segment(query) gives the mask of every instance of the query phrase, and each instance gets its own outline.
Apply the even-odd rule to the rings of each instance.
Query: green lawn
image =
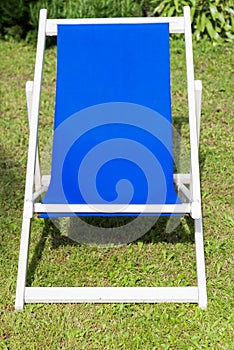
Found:
[[[234,321],[233,254],[234,211],[233,207],[233,176],[234,170],[233,147],[234,132],[233,113],[233,45],[213,46],[207,42],[194,45],[195,71],[196,78],[203,81],[203,102],[201,126],[200,155],[208,297],[208,307],[204,312],[196,305],[182,304],[94,305],[90,304],[52,305],[26,305],[23,312],[14,312],[14,303],[24,190],[28,135],[28,127],[24,89],[25,81],[33,78],[35,49],[22,43],[12,43],[0,41],[0,131],[1,135],[0,152],[1,207],[0,232],[0,349],[145,349],[234,349],[233,332]],[[72,241],[57,232],[52,225],[45,225],[42,219],[33,219],[29,262],[28,285],[102,285],[142,286],[147,285],[187,285],[196,283],[194,240],[191,222],[185,218],[171,234],[165,232],[166,219],[159,220],[150,232],[137,242],[119,247],[89,247]],[[184,58],[181,41],[172,41],[172,79],[175,104],[173,108],[175,126],[180,129],[186,139],[188,133],[186,113],[182,106],[186,100],[185,83],[182,77],[184,70]],[[41,129],[41,141],[47,144],[51,128],[55,62],[55,50],[51,47],[46,53],[44,82],[46,87],[42,96]],[[41,153],[47,154],[47,145]]]

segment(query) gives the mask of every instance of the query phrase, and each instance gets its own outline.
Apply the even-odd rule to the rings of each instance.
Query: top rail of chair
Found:
[[[61,24],[66,25],[72,25],[77,24],[75,25],[105,24],[141,24],[164,23],[169,23],[169,29],[170,33],[184,33],[184,17],[132,17],[126,18],[93,18],[71,19],[47,19],[46,24],[46,35],[51,36],[57,36],[57,26]]]

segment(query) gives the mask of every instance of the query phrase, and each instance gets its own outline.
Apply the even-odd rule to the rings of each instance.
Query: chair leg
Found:
[[[195,219],[195,235],[196,255],[197,275],[198,289],[199,307],[203,309],[207,308],[207,297],[206,282],[205,267],[204,246],[203,239],[203,235],[202,218],[198,218],[200,219]]]
[[[28,113],[28,117],[29,127],[30,129],[31,121],[31,115],[32,103],[33,85],[33,81],[27,81],[26,84],[26,98]],[[36,192],[40,190],[42,186],[41,179],[40,162],[39,153],[39,149],[37,145],[36,157],[35,172],[35,190]]]
[[[202,81],[200,80],[195,80],[195,97],[196,113],[196,117],[197,131],[197,135],[198,145],[199,147],[200,133],[200,126],[201,112],[202,94]]]
[[[18,268],[17,285],[16,289],[15,310],[22,310],[24,305],[24,300],[26,281],[27,266],[28,256],[29,241],[30,233],[30,228],[31,220],[32,219],[23,217],[22,228],[20,250]]]

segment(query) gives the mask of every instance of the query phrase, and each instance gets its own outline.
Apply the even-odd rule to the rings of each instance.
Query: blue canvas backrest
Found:
[[[121,204],[128,203],[135,204],[180,203],[173,186],[172,125],[171,115],[169,23],[159,24],[102,24],[58,25],[57,52],[57,75],[56,98],[52,160],[51,181],[49,188],[42,203],[99,204]]]

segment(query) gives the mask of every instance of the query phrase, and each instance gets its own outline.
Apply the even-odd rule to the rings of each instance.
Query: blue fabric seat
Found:
[[[181,203],[174,189],[173,179],[172,119],[171,114],[169,23],[159,24],[148,24],[58,25],[57,80],[51,179],[49,188],[43,200],[44,204],[56,203],[61,204],[168,204]]]

